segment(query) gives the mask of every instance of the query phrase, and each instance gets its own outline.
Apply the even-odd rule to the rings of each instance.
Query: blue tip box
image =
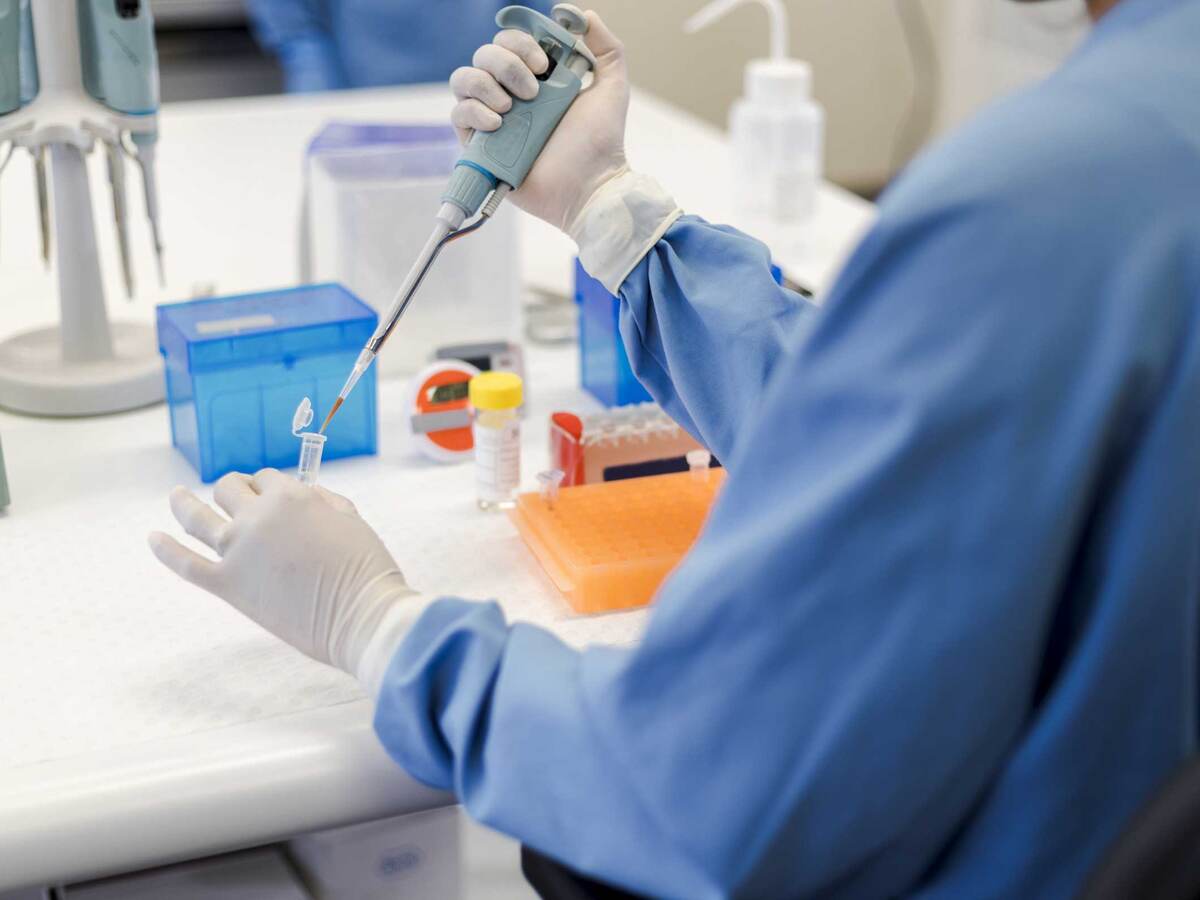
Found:
[[[633,373],[619,330],[619,301],[600,282],[589,275],[577,258],[575,274],[576,299],[579,309],[579,337],[582,386],[608,407],[650,402],[652,398]]]
[[[330,409],[363,347],[376,328],[376,312],[338,284],[321,284],[289,289],[163,305],[157,308],[158,345],[165,361],[167,395],[173,443],[208,483],[231,471],[253,472],[265,467],[288,468],[297,464],[300,443],[291,433],[292,416],[304,396],[309,397],[319,417]],[[374,366],[366,372],[338,414],[325,447],[324,460],[377,453],[376,377]]]
[[[648,402],[654,400],[633,373],[619,330],[620,300],[611,294],[603,284],[589,275],[577,257],[575,267],[575,299],[579,309],[579,339],[582,386],[606,406],[613,407]],[[772,264],[771,273],[776,283],[782,285],[784,280],[782,269]]]

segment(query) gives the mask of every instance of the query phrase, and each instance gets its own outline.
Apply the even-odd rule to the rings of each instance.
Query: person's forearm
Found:
[[[599,189],[568,229],[578,244],[583,267],[621,299],[621,331],[633,371],[655,400],[724,462],[731,454],[735,439],[764,390],[776,363],[816,308],[797,294],[780,287],[774,279],[768,247],[733,228],[712,225],[695,216],[685,216],[671,197],[654,179],[626,170]]]
[[[386,750],[410,775],[437,789],[454,791],[472,817],[562,861],[583,872],[653,896],[717,897],[722,893],[696,862],[686,858],[664,826],[672,823],[634,788],[619,736],[606,733],[590,716],[592,683],[604,668],[625,657],[626,651],[595,648],[579,654],[546,631],[527,625],[508,625],[496,604],[443,598],[427,607],[394,655],[378,690],[375,730]]]

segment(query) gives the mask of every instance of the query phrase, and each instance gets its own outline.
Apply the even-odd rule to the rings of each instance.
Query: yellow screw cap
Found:
[[[509,372],[484,372],[472,378],[469,384],[469,397],[471,405],[479,410],[501,410],[519,408],[523,402],[523,383],[520,376]]]

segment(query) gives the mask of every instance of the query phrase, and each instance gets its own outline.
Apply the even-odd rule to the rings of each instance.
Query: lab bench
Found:
[[[208,495],[192,468],[172,446],[166,409],[160,406],[115,416],[59,420],[0,414],[12,506],[0,515],[0,881],[0,890],[82,880],[273,842],[296,834],[428,809],[453,800],[410,779],[386,757],[371,730],[371,706],[352,679],[308,660],[156,564],[144,542],[148,530],[173,526],[165,496],[177,482]],[[103,197],[95,203],[111,317],[152,323],[155,303],[211,292],[229,294],[295,284],[303,153],[308,139],[328,120],[445,121],[453,100],[442,87],[174,104],[163,109],[159,168],[170,288],[145,290],[132,305],[123,303]],[[387,542],[414,585],[423,591],[497,598],[511,618],[538,623],[574,645],[636,642],[645,611],[583,619],[573,617],[505,517],[477,511],[471,465],[442,467],[401,454],[404,382],[382,378],[379,387],[379,456],[334,462],[322,471],[322,484],[352,497]],[[635,166],[659,177],[687,211],[730,222],[729,155],[721,133],[649,96],[636,93],[630,115],[629,154]],[[5,174],[0,282],[0,335],[54,322],[54,281],[40,266],[32,185],[16,159]],[[775,254],[788,277],[821,291],[872,217],[870,204],[826,186],[809,241]],[[546,413],[593,404],[579,388],[576,350],[530,347],[526,363],[533,402],[524,432],[526,484],[546,462]],[[546,225],[522,216],[524,283],[567,296],[571,292],[573,245]],[[131,221],[138,285],[156,284],[145,224]],[[105,192],[98,159],[90,162],[96,196]]]

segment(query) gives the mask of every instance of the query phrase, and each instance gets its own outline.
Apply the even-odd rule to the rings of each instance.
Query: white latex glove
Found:
[[[229,515],[228,519],[180,486],[170,496],[171,510],[185,531],[217,553],[215,561],[190,550],[168,535],[156,531],[149,536],[150,547],[161,562],[186,580],[224,600],[251,619],[310,656],[356,675],[375,695],[392,652],[425,606],[408,585],[387,549],[348,499],[319,488],[311,488],[271,468],[253,475],[231,474],[222,478],[214,489],[214,501]]]
[[[597,59],[593,82],[575,100],[520,189],[509,196],[521,208],[567,233],[578,242],[585,267],[614,293],[631,270],[682,212],[654,180],[633,173],[627,165],[624,142],[630,90],[624,47],[595,12],[588,11],[589,31],[584,40]],[[501,115],[511,109],[513,96],[527,100],[535,98],[540,86],[535,76],[546,71],[550,61],[532,36],[519,30],[505,30],[474,54],[474,66],[457,69],[449,81],[458,101],[451,118],[464,144],[475,131],[492,132],[501,126]]]
[[[593,84],[576,99],[519,191],[509,198],[521,208],[565,232],[598,187],[627,168],[624,139],[630,92],[624,48],[595,12],[586,13],[590,24],[585,41],[597,59]],[[464,144],[475,130],[492,132],[501,126],[500,115],[512,108],[512,95],[525,100],[534,100],[540,87],[535,75],[547,71],[549,58],[531,35],[519,30],[505,30],[496,35],[494,43],[483,46],[474,54],[473,67],[460,68],[451,75],[450,84],[458,101],[451,118]]]

